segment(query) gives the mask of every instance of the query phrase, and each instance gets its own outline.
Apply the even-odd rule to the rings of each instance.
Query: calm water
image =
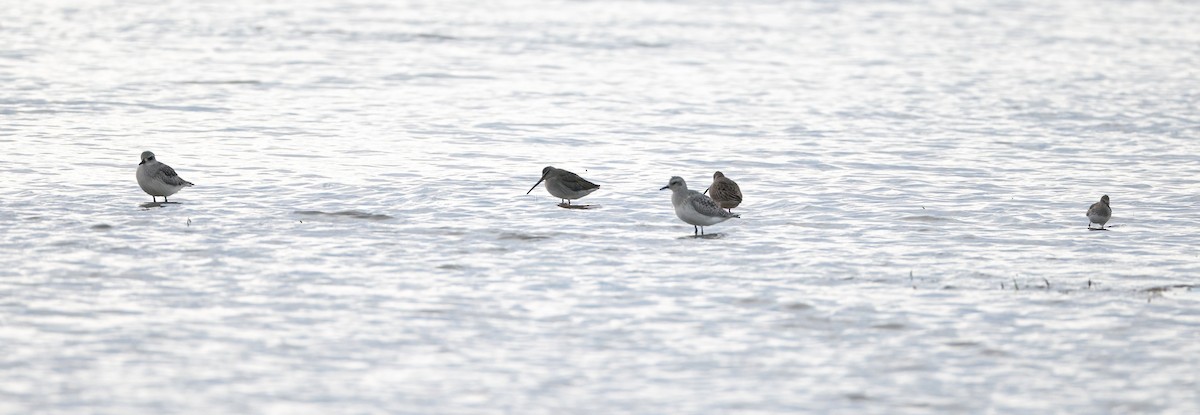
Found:
[[[0,413],[458,413],[847,413],[1200,413],[1200,88],[1200,3],[1101,1],[602,2],[513,0],[482,5],[474,2],[9,2],[0,8],[0,370]],[[658,191],[675,174],[702,190],[717,169],[739,182],[745,194],[740,218],[707,228],[716,238],[699,239],[672,213],[669,191]],[[139,155],[149,149],[195,184],[155,209],[133,179]],[[596,209],[564,210],[541,188],[525,196],[546,164],[568,169],[603,186],[582,201]],[[1113,198],[1112,230],[1088,232],[1084,211],[1104,193]]]

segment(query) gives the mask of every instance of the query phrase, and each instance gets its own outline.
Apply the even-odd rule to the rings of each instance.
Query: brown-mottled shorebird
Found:
[[[719,207],[724,208],[731,212],[731,209],[736,207],[742,202],[743,198],[741,190],[737,183],[727,177],[720,171],[716,171],[713,176],[713,182],[705,192],[717,203]]]

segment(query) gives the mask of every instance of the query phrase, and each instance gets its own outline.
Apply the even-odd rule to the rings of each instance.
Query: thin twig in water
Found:
[[[1019,286],[1016,281],[1014,276],[1013,280],[1014,286],[1014,290],[1019,291]]]
[[[1046,289],[1049,290],[1051,286],[1050,282],[1045,278],[1043,278],[1046,284]]]

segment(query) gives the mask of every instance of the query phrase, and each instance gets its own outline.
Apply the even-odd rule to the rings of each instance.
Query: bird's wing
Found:
[[[693,194],[689,197],[688,203],[699,213],[708,216],[727,217],[730,215],[725,210],[721,209],[713,199],[697,192],[692,191]]]
[[[1096,202],[1090,206],[1087,212],[1087,216],[1098,215],[1111,215],[1111,208],[1103,204],[1103,202]]]
[[[163,163],[160,163],[159,167],[155,173],[155,176],[165,183],[177,186],[192,185],[192,183],[182,179],[171,167]]]
[[[560,177],[560,181],[569,188],[576,190],[584,190],[598,188],[599,186],[583,178],[572,172],[563,171]]]

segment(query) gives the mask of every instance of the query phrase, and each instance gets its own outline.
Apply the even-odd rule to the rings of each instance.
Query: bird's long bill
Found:
[[[707,192],[711,189],[711,185],[708,189],[707,187],[706,190],[701,194],[707,194]]]
[[[546,176],[544,174],[535,185],[528,190],[530,191],[527,191],[527,195],[531,193],[533,189],[535,189],[538,185],[544,181]]]
[[[669,189],[669,185],[667,186],[665,186],[659,189],[661,190],[659,191]]]
[[[144,165],[146,161],[147,160],[143,160],[138,164],[140,165]]]

